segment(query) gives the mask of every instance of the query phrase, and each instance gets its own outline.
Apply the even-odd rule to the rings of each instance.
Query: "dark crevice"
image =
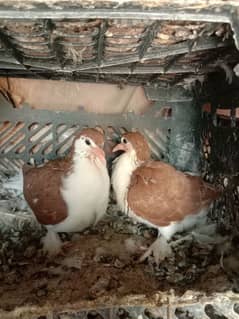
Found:
[[[205,312],[210,319],[227,319],[227,317],[222,314],[217,313],[217,311],[212,305],[208,304],[205,307]]]

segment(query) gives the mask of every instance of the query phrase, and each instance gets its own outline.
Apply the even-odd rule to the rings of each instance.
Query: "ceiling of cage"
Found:
[[[217,23],[193,21],[163,21],[108,19],[55,20],[51,19],[39,20],[2,20],[0,22],[0,75],[19,76],[25,77],[60,78],[91,81],[120,82],[126,79],[128,83],[142,83],[146,84],[160,82],[173,85],[187,80],[199,79],[209,73],[222,68],[228,73],[239,61],[238,52],[234,43],[232,30],[229,23]]]

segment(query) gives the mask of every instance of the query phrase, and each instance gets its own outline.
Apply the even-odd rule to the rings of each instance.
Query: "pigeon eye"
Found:
[[[126,138],[122,138],[122,143],[127,144],[127,142],[128,142]]]
[[[87,146],[91,145],[91,143],[89,139],[86,139],[85,141],[86,145],[89,145]]]

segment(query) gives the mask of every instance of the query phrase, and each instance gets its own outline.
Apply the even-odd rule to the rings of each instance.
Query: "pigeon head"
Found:
[[[147,141],[143,135],[141,133],[137,132],[128,132],[124,134],[123,134],[121,138],[121,142],[117,145],[114,147],[113,152],[122,151],[123,151],[129,154],[136,154],[136,157],[138,161],[142,162],[146,161],[150,159],[150,149]]]
[[[105,165],[106,161],[105,156],[105,154],[103,150],[104,144],[104,134],[96,129],[90,128],[85,128],[74,138],[73,145],[72,153],[73,159],[77,160],[81,158],[88,158],[92,160],[98,160]]]

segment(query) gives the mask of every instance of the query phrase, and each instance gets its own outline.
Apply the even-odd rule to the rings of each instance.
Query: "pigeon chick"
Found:
[[[213,187],[203,181],[201,177],[188,175],[177,170],[172,166],[163,162],[159,161],[150,160],[150,149],[144,136],[138,132],[128,132],[122,136],[121,143],[115,146],[113,152],[124,151],[113,163],[112,184],[118,205],[121,210],[137,221],[158,229],[159,234],[158,238],[149,248],[141,258],[141,261],[146,259],[152,252],[157,264],[165,258],[171,255],[172,250],[168,242],[176,232],[181,232],[189,229],[198,224],[203,225],[206,221],[208,209],[213,200],[219,196],[219,192]]]
[[[92,225],[94,225],[102,218],[106,211],[108,203],[110,182],[106,165],[105,155],[103,150],[104,138],[103,134],[96,129],[86,128],[81,131],[75,138],[69,155],[64,159],[58,159],[50,161],[41,167],[32,167],[28,165],[24,165],[23,170],[23,190],[25,199],[39,222],[47,227],[47,234],[43,240],[44,248],[50,255],[57,254],[61,247],[61,242],[57,232],[79,232]]]

